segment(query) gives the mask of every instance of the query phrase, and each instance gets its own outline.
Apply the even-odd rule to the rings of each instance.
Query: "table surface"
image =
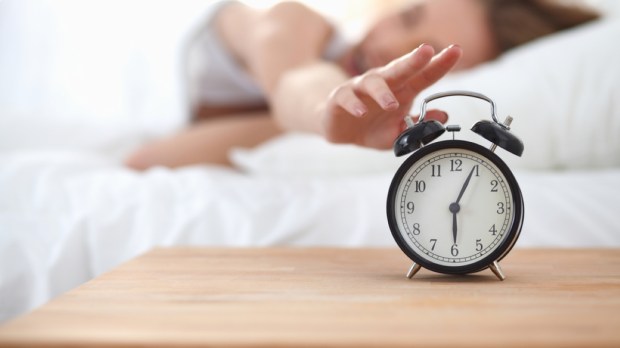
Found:
[[[313,248],[227,249],[175,248],[153,250],[61,296],[31,313],[0,326],[0,346],[183,346],[260,347],[315,346],[359,347],[379,346],[488,347],[507,346],[620,347],[620,249],[516,249],[501,262],[507,280],[501,282],[488,270],[465,276],[440,275],[423,269],[411,281],[404,276],[411,262],[397,249],[335,249]]]

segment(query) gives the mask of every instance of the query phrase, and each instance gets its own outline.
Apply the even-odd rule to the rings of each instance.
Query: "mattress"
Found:
[[[351,175],[342,171],[336,175],[254,175],[217,167],[199,166],[176,170],[159,168],[138,174],[104,158],[85,153],[31,151],[0,156],[0,181],[3,185],[0,200],[0,318],[6,319],[40,304],[154,247],[183,245],[241,247],[281,246],[302,247],[323,246],[346,247],[395,247],[385,216],[386,194],[393,172],[373,172]],[[620,247],[620,220],[616,217],[620,204],[620,169],[552,172],[516,171],[522,189],[526,205],[524,228],[516,247]]]

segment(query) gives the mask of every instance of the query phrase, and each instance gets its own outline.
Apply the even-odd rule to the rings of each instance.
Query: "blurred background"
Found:
[[[120,154],[146,138],[171,132],[185,122],[185,104],[180,55],[188,34],[197,24],[212,1],[157,1],[135,0],[126,1],[80,0],[0,0],[0,118],[3,125],[0,129],[0,151],[45,147],[93,147]],[[397,5],[400,1],[378,1],[374,0],[340,1],[317,0],[305,2],[337,21],[346,23],[350,33],[360,32],[365,22],[382,9]],[[266,7],[278,2],[272,0],[248,1],[251,6]],[[91,135],[90,128],[95,128],[100,137]]]
[[[158,1],[132,0],[126,1],[80,0],[0,0],[0,147],[0,151],[45,147],[88,148],[102,149],[118,158],[128,149],[149,138],[172,132],[185,122],[187,113],[180,55],[188,33],[195,27],[211,1]],[[305,0],[307,4],[342,24],[346,35],[353,38],[363,33],[366,24],[383,11],[399,5],[403,0],[380,1],[376,0],[343,1]],[[600,8],[614,8],[613,1],[583,0]],[[255,7],[268,7],[277,0],[257,0],[246,2]],[[93,136],[93,127],[100,136]]]

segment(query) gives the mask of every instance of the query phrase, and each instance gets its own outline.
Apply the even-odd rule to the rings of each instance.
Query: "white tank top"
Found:
[[[223,106],[257,106],[265,104],[264,95],[257,83],[252,78],[226,49],[217,34],[212,23],[218,12],[225,6],[236,1],[219,1],[211,5],[201,21],[201,25],[187,45],[185,63],[188,84],[187,88],[190,107],[194,107],[202,103]],[[328,60],[335,60],[343,54],[347,46],[343,36],[335,30],[323,53],[323,57]]]

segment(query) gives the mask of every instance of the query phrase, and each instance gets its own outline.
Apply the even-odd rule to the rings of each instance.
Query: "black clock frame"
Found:
[[[487,268],[495,261],[500,261],[508,254],[516,242],[521,232],[524,216],[524,206],[523,197],[519,186],[513,174],[503,160],[492,151],[478,144],[461,140],[446,140],[427,145],[414,152],[398,169],[392,181],[388,192],[387,203],[387,214],[389,227],[393,237],[400,249],[413,261],[423,267],[435,272],[447,274],[464,274],[478,272]],[[513,219],[507,235],[498,247],[478,261],[468,265],[448,266],[433,263],[418,255],[418,253],[409,246],[398,228],[395,211],[395,201],[399,185],[407,171],[421,159],[430,153],[445,149],[462,149],[472,151],[486,158],[498,168],[505,177],[512,194],[514,213]]]

